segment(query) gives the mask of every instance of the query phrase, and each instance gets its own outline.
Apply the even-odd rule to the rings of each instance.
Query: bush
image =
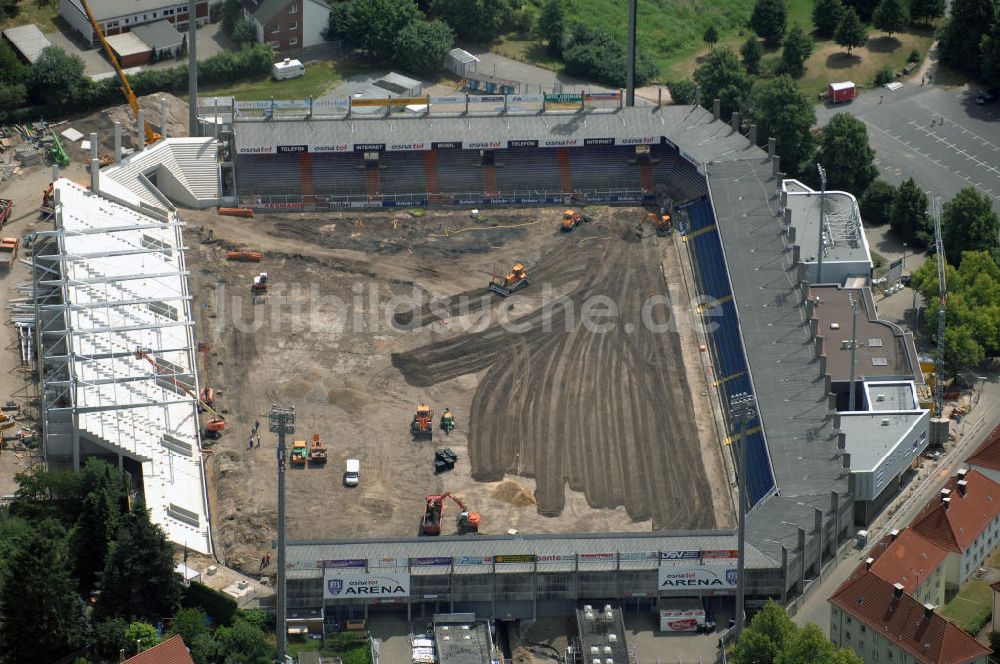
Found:
[[[878,86],[884,85],[893,81],[896,77],[895,73],[889,65],[884,65],[877,73],[873,83]]]
[[[889,222],[892,207],[897,194],[896,188],[882,180],[876,180],[869,185],[859,201],[859,207],[863,223],[867,226],[880,226]]]
[[[920,62],[921,58],[919,51],[916,49],[912,49],[908,57],[907,62],[910,63],[916,63]]]
[[[395,47],[397,65],[405,70],[418,74],[434,75],[442,66],[453,44],[454,34],[447,24],[438,20],[427,22],[417,20],[412,22],[401,30],[396,38]]]
[[[237,604],[235,600],[226,595],[197,582],[193,582],[185,589],[181,603],[186,608],[199,608],[205,611],[217,625],[231,625],[237,612]]]
[[[696,92],[696,85],[690,80],[683,80],[666,82],[666,86],[670,93],[673,104],[684,105],[694,104]]]
[[[580,78],[591,79],[609,86],[623,87],[626,83],[627,73],[626,51],[623,45],[608,32],[577,24],[573,28],[566,46],[563,50],[563,58],[566,65],[566,74]],[[635,68],[635,85],[639,87],[651,81],[658,71],[655,64],[647,53],[638,51]]]

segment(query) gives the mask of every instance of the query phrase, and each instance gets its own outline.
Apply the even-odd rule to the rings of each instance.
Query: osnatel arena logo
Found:
[[[274,146],[241,146],[237,149],[239,154],[268,154],[274,152]]]
[[[396,596],[409,594],[407,590],[398,580],[388,577],[382,577],[378,576],[359,579],[352,579],[332,578],[327,580],[327,591],[332,596]]]
[[[733,569],[725,570],[723,575],[704,567],[694,569],[686,569],[675,572],[661,569],[661,588],[707,587],[711,588],[734,587],[737,582],[737,570]]]

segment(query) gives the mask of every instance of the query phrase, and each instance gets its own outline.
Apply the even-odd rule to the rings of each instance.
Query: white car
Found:
[[[343,482],[346,487],[354,487],[358,486],[360,478],[360,461],[356,459],[347,459],[345,466],[345,471],[343,477]]]

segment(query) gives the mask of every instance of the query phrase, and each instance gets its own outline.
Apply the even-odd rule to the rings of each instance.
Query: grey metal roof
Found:
[[[183,42],[184,37],[174,26],[173,24],[166,20],[159,21],[139,26],[131,31],[151,48],[157,51],[178,48]]]
[[[107,41],[119,58],[124,58],[133,55],[141,54],[150,52],[151,47],[133,32],[126,32],[106,37]]]
[[[826,191],[824,216],[827,226],[827,242],[823,261],[864,261],[870,259],[855,199],[848,192]],[[789,190],[786,206],[791,210],[791,224],[796,230],[796,243],[801,246],[801,257],[803,262],[813,263],[818,249],[821,199],[819,192],[809,191],[804,192]],[[839,227],[850,226],[856,238],[854,242],[847,241],[837,232]]]
[[[623,135],[667,137],[691,160],[699,162],[722,158],[734,158],[753,150],[744,137],[722,122],[713,122],[711,113],[703,109],[684,106],[667,106],[657,110],[653,107],[628,108],[612,112],[607,111],[576,113],[560,112],[479,116],[415,116],[328,118],[259,121],[241,121],[234,124],[234,134],[237,148],[248,145],[296,145],[320,143],[376,143],[395,144],[488,140],[522,140],[603,138]]]
[[[730,274],[735,301],[779,494],[757,506],[748,520],[750,541],[779,560],[781,544],[795,550],[798,525],[812,531],[815,507],[829,512],[831,491],[846,492],[847,480],[837,456],[837,439],[827,411],[827,397],[805,321],[799,290],[786,248],[780,215],[779,183],[771,174],[771,163],[759,149],[752,157],[708,164],[709,186]]]
[[[88,0],[88,4],[95,18],[99,21],[132,15],[137,13],[157,11],[182,4],[177,0]],[[70,0],[73,6],[86,18],[86,14],[79,0]]]
[[[32,64],[36,62],[45,48],[51,46],[51,42],[47,39],[37,26],[29,24],[5,29],[2,34],[16,49],[26,59]]]
[[[557,536],[551,535],[490,536],[393,539],[389,540],[315,541],[306,540],[292,541],[287,544],[288,560],[299,569],[313,566],[316,561],[366,559],[371,567],[384,558],[395,558],[400,567],[413,558],[448,557],[452,558],[522,554],[543,555],[577,554],[597,556],[604,554],[699,550],[731,550],[736,548],[736,537],[733,531],[683,531],[670,534],[650,533],[606,533]],[[756,568],[774,567],[773,561],[750,544],[747,551],[747,564]],[[581,570],[614,569],[614,563],[600,559],[588,560],[581,558],[578,565]],[[499,571],[532,571],[534,564],[504,564]],[[559,564],[553,564],[550,571],[559,571]],[[658,561],[649,560],[656,567]],[[634,568],[630,560],[627,567]]]
[[[906,382],[881,383],[875,382],[866,382],[865,387],[869,409],[873,411],[883,411],[916,410],[918,406],[914,399],[912,383]]]
[[[851,470],[855,472],[873,471],[885,456],[896,449],[906,434],[922,419],[924,411],[905,412],[841,413],[840,427],[846,434],[846,451],[850,454]]]

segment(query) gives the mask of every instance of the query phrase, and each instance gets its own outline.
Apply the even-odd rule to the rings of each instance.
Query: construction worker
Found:
[[[455,422],[454,417],[449,408],[446,407],[442,415],[440,425],[443,430],[447,433],[451,431],[455,426]]]

